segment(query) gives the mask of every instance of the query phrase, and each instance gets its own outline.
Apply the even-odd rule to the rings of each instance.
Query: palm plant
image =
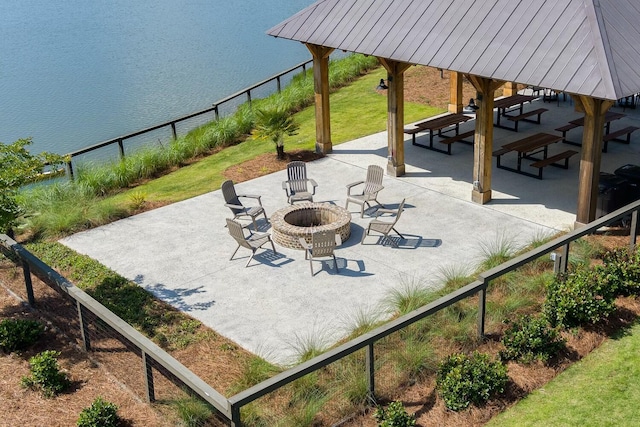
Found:
[[[285,158],[284,153],[284,135],[292,136],[297,134],[299,127],[291,113],[284,109],[279,107],[275,107],[268,109],[256,109],[256,122],[254,130],[252,132],[252,138],[258,140],[269,140],[274,142],[276,146],[277,158],[282,161]]]

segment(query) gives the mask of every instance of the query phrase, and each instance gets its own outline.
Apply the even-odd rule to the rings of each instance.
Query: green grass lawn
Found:
[[[635,426],[640,424],[640,323],[636,323],[634,327],[621,336],[607,341],[599,348],[568,369],[542,388],[532,393],[512,408],[493,419],[488,425],[493,427],[524,426]]]
[[[152,201],[175,202],[218,189],[224,180],[223,171],[229,167],[243,162],[265,153],[272,153],[275,157],[275,146],[270,142],[248,140],[237,145],[226,148],[220,152],[202,159],[196,163],[117,195],[106,199],[103,203],[125,203],[133,192],[140,192],[145,194],[147,200]],[[386,78],[386,70],[379,68],[335,92],[330,95],[332,141],[334,145],[385,130],[387,117],[387,97],[375,91],[380,78]],[[313,150],[315,145],[315,119],[314,106],[310,106],[295,115],[300,127],[298,135],[285,137],[285,151],[301,149]],[[422,104],[412,103],[405,103],[405,122],[409,123],[444,112],[443,110]]]

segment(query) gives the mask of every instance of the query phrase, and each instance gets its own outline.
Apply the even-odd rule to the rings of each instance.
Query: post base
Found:
[[[491,194],[491,190],[486,191],[482,192],[479,191],[474,189],[473,191],[472,189],[472,200],[474,203],[483,204],[487,203],[492,200]]]

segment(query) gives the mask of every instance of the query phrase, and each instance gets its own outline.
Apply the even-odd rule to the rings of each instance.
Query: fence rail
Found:
[[[259,88],[275,81],[277,93],[280,93],[282,89],[282,78],[300,69],[304,73],[308,65],[312,64],[313,60],[309,60],[298,64],[271,77],[265,79],[249,87],[232,94],[213,103],[211,107],[156,125],[131,133],[111,139],[68,153],[67,172],[72,179],[73,177],[73,166],[72,162],[73,158],[102,148],[116,144],[118,145],[119,155],[121,159],[125,157],[124,141],[144,134],[164,128],[170,127],[173,139],[177,138],[177,132],[176,125],[187,120],[213,112],[215,121],[220,118],[220,107],[243,96],[246,96],[246,101],[250,104],[252,100],[251,92]]]
[[[635,247],[638,228],[639,200],[585,226],[553,240],[541,246],[480,274],[479,279],[414,311],[389,322],[371,331],[243,391],[229,398],[223,396],[156,345],[104,307],[83,291],[76,287],[8,236],[0,234],[0,249],[23,266],[26,292],[30,305],[36,301],[31,282],[32,274],[48,285],[68,294],[77,304],[78,322],[85,349],[91,351],[91,344],[87,337],[83,313],[87,310],[106,323],[134,346],[142,356],[142,374],[145,380],[146,397],[150,401],[154,401],[153,367],[157,366],[168,372],[192,392],[215,407],[231,426],[241,426],[240,408],[306,375],[317,371],[362,349],[366,349],[362,370],[366,373],[369,399],[375,399],[374,343],[464,299],[478,295],[477,336],[484,337],[486,305],[486,294],[490,282],[547,254],[555,254],[559,260],[559,269],[566,271],[570,243],[580,238],[631,215],[629,242],[630,247]]]

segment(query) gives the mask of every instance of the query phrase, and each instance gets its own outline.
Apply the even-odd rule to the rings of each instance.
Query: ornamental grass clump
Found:
[[[500,361],[492,361],[488,355],[476,351],[470,356],[460,353],[450,355],[441,362],[436,373],[436,387],[447,408],[454,411],[459,411],[465,409],[471,405],[482,405],[495,395],[503,393],[508,380],[507,369]]]
[[[507,322],[510,325],[503,335],[501,342],[505,346],[504,350],[500,351],[499,355],[502,360],[513,360],[525,363],[530,363],[536,360],[546,362],[556,355],[564,346],[564,339],[560,337],[558,330],[550,327],[547,320],[543,317],[533,317],[526,315],[513,322]]]

